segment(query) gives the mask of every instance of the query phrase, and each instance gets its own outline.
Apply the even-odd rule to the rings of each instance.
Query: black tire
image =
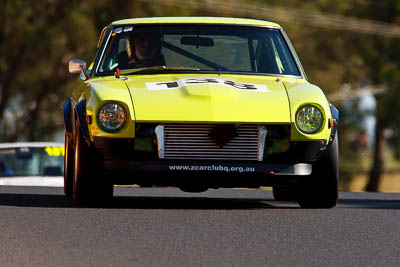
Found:
[[[88,182],[89,176],[90,175],[88,171],[89,167],[88,156],[88,148],[84,141],[80,130],[79,123],[75,123],[75,135],[74,133],[75,140],[74,163],[73,196],[73,200],[75,204],[83,204],[87,203],[90,198],[89,194],[90,194]]]
[[[66,197],[71,198],[72,198],[73,192],[73,186],[74,166],[74,155],[75,151],[73,150],[72,143],[67,134],[65,134],[65,143],[64,150],[65,148],[64,159],[64,193]]]
[[[313,168],[312,173],[309,177],[305,177],[301,184],[299,204],[302,208],[330,208],[335,207],[338,201],[338,180],[339,176],[338,163],[338,136],[336,135],[333,142],[319,160],[313,164]]]
[[[86,143],[83,137],[78,123],[76,123],[75,142],[74,172],[73,187],[73,200],[76,205],[87,204],[103,203],[111,199],[113,195],[113,183],[104,176],[101,162],[98,156]]]
[[[298,186],[294,185],[275,185],[277,186],[273,186],[272,191],[274,200],[279,201],[298,201],[299,199],[299,190]]]

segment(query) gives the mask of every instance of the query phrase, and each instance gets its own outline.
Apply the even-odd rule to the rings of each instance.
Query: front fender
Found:
[[[86,109],[87,115],[93,117],[93,122],[88,125],[90,135],[92,142],[94,137],[124,138],[135,138],[135,115],[131,95],[125,84],[124,79],[108,78],[102,80],[98,79],[90,83],[90,93],[87,98]],[[101,107],[108,102],[115,102],[123,106],[127,114],[127,120],[124,127],[120,130],[116,132],[106,132],[99,126],[97,116],[98,118],[98,113]]]
[[[320,88],[305,81],[301,82],[284,82],[287,91],[291,109],[291,120],[292,124],[291,131],[291,141],[298,141],[324,140],[326,145],[327,143],[328,145],[332,130],[333,129],[329,126],[329,122],[332,118],[331,108],[327,99],[323,92]],[[306,104],[311,104],[316,106],[320,109],[323,114],[324,120],[323,124],[321,128],[317,133],[313,134],[306,134],[297,129],[296,125],[295,120],[296,113],[299,108]]]
[[[339,111],[334,105],[330,104],[331,114],[332,114],[333,126],[331,128],[331,133],[329,143],[330,146],[332,144],[335,138],[335,135],[337,135],[337,131],[339,120]]]
[[[90,141],[88,126],[86,122],[86,99],[84,98],[81,100],[75,105],[76,119],[77,120],[79,124],[79,128],[81,129],[81,133],[85,140],[89,143]]]
[[[64,104],[63,108],[64,126],[65,130],[67,134],[71,134],[73,133],[72,120],[72,107],[71,98],[69,98]]]

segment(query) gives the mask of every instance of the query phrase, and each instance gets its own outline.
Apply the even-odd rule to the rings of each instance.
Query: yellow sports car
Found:
[[[166,18],[141,18],[116,21],[104,28],[99,39],[97,54],[88,68],[83,60],[70,59],[69,71],[80,75],[63,109],[65,125],[65,167],[64,182],[65,194],[78,204],[110,199],[113,194],[113,184],[135,184],[141,186],[174,186],[188,192],[200,192],[211,188],[272,186],[274,198],[278,200],[297,200],[302,208],[330,208],[336,205],[338,197],[338,149],[337,136],[338,110],[328,102],[321,89],[309,83],[293,47],[281,26],[271,22],[247,19],[200,17],[170,17]]]

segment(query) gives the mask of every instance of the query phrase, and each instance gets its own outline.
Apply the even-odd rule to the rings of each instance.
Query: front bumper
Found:
[[[200,185],[209,188],[234,187],[238,187],[257,188],[261,186],[268,186],[290,182],[296,182],[311,174],[312,170],[312,165],[307,163],[287,164],[269,164],[254,162],[214,162],[192,161],[148,161],[126,160],[104,160],[104,170],[109,173],[108,177],[113,177],[114,184],[137,184],[141,186],[174,186],[179,187],[187,185]]]
[[[288,126],[267,126],[269,134],[262,136],[262,127],[256,126],[240,126],[236,128],[229,126],[214,126],[193,125],[189,127],[180,125],[169,125],[167,131],[162,130],[162,135],[156,132],[159,127],[155,124],[138,127],[136,138],[127,139],[94,137],[94,147],[103,159],[105,170],[114,181],[114,184],[137,184],[143,186],[159,185],[164,186],[181,186],[196,184],[210,188],[229,187],[256,187],[280,184],[287,180],[298,181],[310,175],[312,171],[312,163],[317,160],[326,148],[326,140],[316,140],[300,142],[290,142],[288,135]],[[228,144],[220,147],[213,144],[222,136],[228,136],[235,128],[238,135],[232,135]],[[222,134],[217,131],[213,133],[214,129],[221,130]],[[169,145],[163,142],[168,139]]]
[[[185,161],[181,162],[177,161],[144,161],[128,160],[124,161],[118,160],[104,160],[104,166],[105,170],[115,173],[155,174],[168,173],[184,173],[189,174],[191,173],[212,175],[213,174],[229,173],[235,175],[239,174],[258,175],[268,175],[301,176],[310,175],[312,171],[312,165],[307,163],[287,164],[273,164],[241,162],[237,162],[233,163],[229,162],[221,162]]]
[[[135,138],[112,138],[94,137],[94,142],[93,142],[95,150],[106,160],[121,160],[156,161],[158,160],[157,147],[153,142],[153,148],[149,150],[138,149],[138,142],[135,142]],[[325,140],[314,140],[316,141],[298,142],[291,142],[286,152],[267,154],[267,147],[264,153],[264,159],[259,163],[276,163],[280,164],[291,163],[293,164],[298,163],[313,163],[323,154],[327,146]],[[150,147],[152,144],[150,138]]]

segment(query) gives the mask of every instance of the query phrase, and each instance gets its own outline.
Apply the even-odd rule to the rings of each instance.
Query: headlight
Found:
[[[118,103],[110,102],[111,103],[104,104],[100,109],[98,115],[98,122],[101,127],[102,128],[107,131],[115,131],[119,130],[124,126],[126,119],[127,116],[125,111],[123,107],[119,104]]]
[[[304,133],[308,134],[312,134],[317,132],[321,127],[323,123],[323,117],[322,113],[318,107],[309,104],[301,107],[297,110],[296,115],[296,124],[299,130]]]

